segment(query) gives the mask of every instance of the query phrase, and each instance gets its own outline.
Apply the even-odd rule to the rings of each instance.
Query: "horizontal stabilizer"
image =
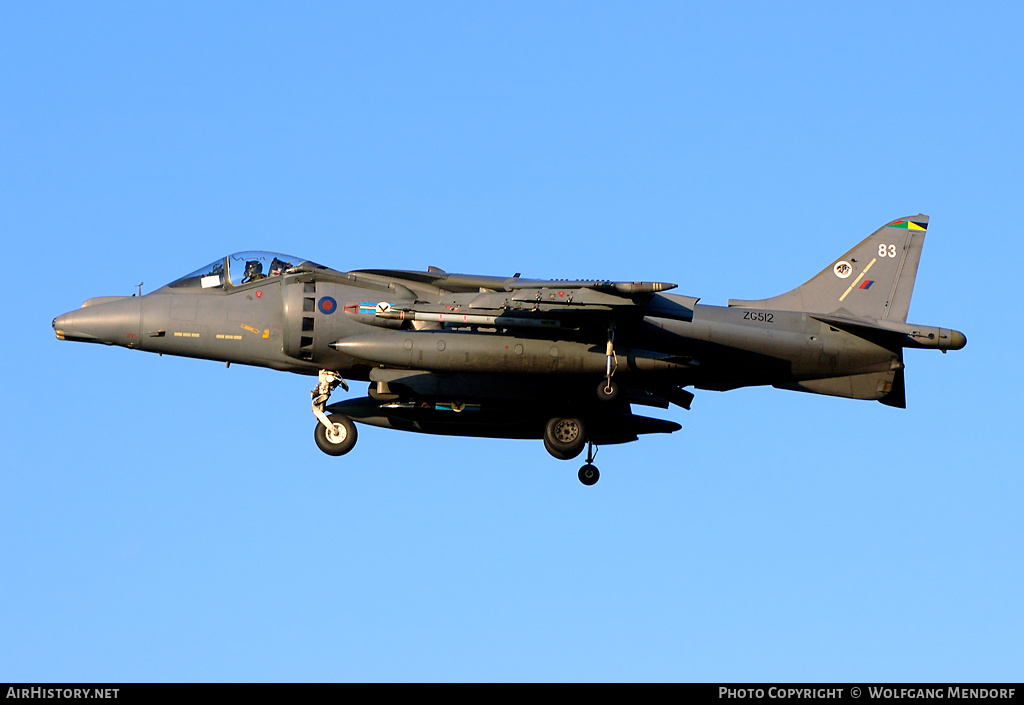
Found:
[[[876,321],[839,315],[811,314],[813,318],[834,327],[870,340],[878,341],[884,345],[890,344],[902,347],[934,348],[941,350],[959,350],[966,346],[966,336],[961,332],[949,329],[888,321]]]

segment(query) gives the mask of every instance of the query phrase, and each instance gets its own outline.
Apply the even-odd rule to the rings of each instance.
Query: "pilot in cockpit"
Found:
[[[250,260],[246,262],[245,269],[245,275],[242,281],[243,284],[262,279],[267,277],[263,273],[263,264],[257,260]]]
[[[270,268],[270,276],[276,276],[282,274],[285,270],[289,268],[289,264],[276,257],[275,257],[271,263]]]

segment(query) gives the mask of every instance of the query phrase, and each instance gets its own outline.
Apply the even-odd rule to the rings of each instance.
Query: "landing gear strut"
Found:
[[[314,438],[317,445],[324,453],[335,456],[339,456],[349,452],[356,443],[357,435],[355,424],[346,416],[339,414],[327,415],[325,411],[326,403],[334,389],[339,385],[347,392],[349,387],[339,373],[322,369],[319,373],[318,386],[311,391],[312,401],[312,410],[318,421],[314,433]]]
[[[581,467],[578,474],[580,482],[588,486],[595,484],[599,480],[600,474],[596,466],[592,464],[597,454],[592,442],[588,441],[587,445],[588,449],[586,464]]]
[[[619,390],[617,384],[611,380],[617,368],[617,358],[614,348],[614,333],[615,329],[614,324],[610,324],[608,330],[608,337],[606,345],[606,371],[605,378],[597,387],[597,397],[603,401],[610,401],[616,398]]]

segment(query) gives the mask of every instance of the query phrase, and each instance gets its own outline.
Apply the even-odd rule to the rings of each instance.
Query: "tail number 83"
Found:
[[[896,257],[897,251],[895,244],[887,244],[889,245],[883,243],[878,245],[878,257],[883,258],[887,257],[894,258]]]

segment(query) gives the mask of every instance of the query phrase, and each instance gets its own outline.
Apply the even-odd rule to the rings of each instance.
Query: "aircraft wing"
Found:
[[[373,269],[353,271],[353,275],[371,275],[405,282],[426,284],[447,292],[464,293],[483,290],[498,291],[510,291],[551,287],[567,289],[589,289],[611,291],[626,295],[655,293],[676,288],[676,284],[664,282],[624,282],[605,280],[547,280],[525,279],[518,276],[509,277],[457,274],[448,273],[436,268],[430,268],[425,272],[402,270]]]
[[[402,302],[375,312],[380,318],[432,322],[448,326],[551,327],[575,327],[581,317],[593,318],[621,314],[691,320],[697,298],[661,294],[676,287],[673,283],[657,282],[594,280],[543,280],[475,275],[451,274],[435,269],[425,272],[394,270],[360,270],[350,273],[356,279],[370,279],[381,284],[388,281],[412,288],[434,287],[437,295],[428,297],[429,303],[417,299],[414,303]]]

